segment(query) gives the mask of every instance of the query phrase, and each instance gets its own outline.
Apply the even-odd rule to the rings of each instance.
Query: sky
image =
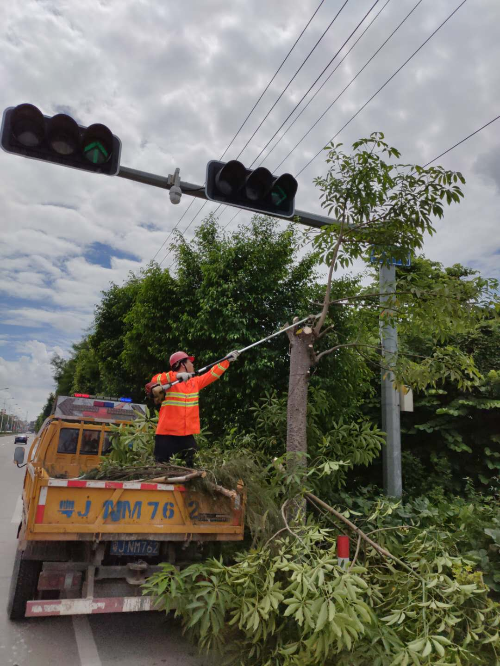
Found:
[[[49,116],[66,112],[83,126],[103,122],[122,140],[121,165],[166,176],[179,167],[182,180],[203,185],[207,161],[221,156],[321,2],[317,0],[232,0],[186,0],[182,3],[169,0],[16,0],[0,5],[0,110],[29,101]],[[204,216],[218,206],[211,203],[191,222],[203,203],[184,195],[179,205],[171,205],[167,191],[124,180],[70,169],[0,152],[0,390],[0,407],[34,420],[54,387],[50,362],[55,353],[68,358],[70,348],[89,331],[102,290],[147,266],[154,257],[165,268],[171,265],[168,236],[177,223],[188,240]],[[354,140],[382,130],[390,144],[401,150],[403,162],[424,164],[500,114],[500,3],[496,0],[467,0],[441,29],[336,138],[348,148]],[[274,172],[297,174],[458,6],[461,0],[380,0],[256,164],[258,164],[344,56],[343,61],[263,164]],[[439,165],[462,172],[467,180],[464,202],[447,210],[443,221],[436,222],[437,235],[426,240],[425,255],[448,266],[459,261],[490,277],[500,277],[500,119],[438,161]],[[325,0],[223,159],[235,159],[292,78],[291,83],[238,159],[249,166],[364,17],[376,0]],[[298,176],[297,209],[322,213],[313,179],[327,171],[322,154]],[[414,7],[406,21],[288,158],[274,170]],[[220,208],[220,221],[231,232],[250,215]],[[337,17],[304,64],[303,63],[337,13]],[[375,17],[357,44],[345,55]]]

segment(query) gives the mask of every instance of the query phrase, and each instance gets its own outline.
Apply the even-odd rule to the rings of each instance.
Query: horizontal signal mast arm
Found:
[[[122,166],[117,175],[128,180],[168,190],[172,187],[173,183],[168,177],[158,175]],[[321,228],[327,225],[336,224],[336,221],[328,217],[304,211],[296,210],[295,215],[299,223],[310,227]],[[185,181],[180,181],[180,186],[182,193],[191,196],[204,200],[208,200],[205,191],[205,186],[193,184]],[[274,214],[270,216],[281,219],[288,220],[290,219]]]

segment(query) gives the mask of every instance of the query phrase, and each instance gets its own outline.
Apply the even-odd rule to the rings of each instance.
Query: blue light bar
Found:
[[[123,402],[132,403],[132,398],[127,398],[123,397],[118,399],[120,400],[118,401]]]

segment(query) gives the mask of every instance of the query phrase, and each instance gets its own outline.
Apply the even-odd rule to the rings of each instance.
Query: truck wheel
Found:
[[[7,607],[7,612],[10,620],[16,620],[25,619],[26,605],[27,601],[34,600],[37,594],[38,581],[42,566],[42,562],[34,560],[27,560],[22,558],[22,553],[17,551],[14,565]]]

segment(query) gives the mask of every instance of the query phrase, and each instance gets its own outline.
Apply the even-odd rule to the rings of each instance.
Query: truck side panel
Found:
[[[243,538],[243,514],[240,494],[233,500],[223,496],[212,497],[206,493],[187,490],[184,486],[152,483],[71,480],[51,479],[35,479],[33,509],[30,513],[26,538],[39,539],[42,534],[116,534],[121,533],[146,534],[225,534]]]

